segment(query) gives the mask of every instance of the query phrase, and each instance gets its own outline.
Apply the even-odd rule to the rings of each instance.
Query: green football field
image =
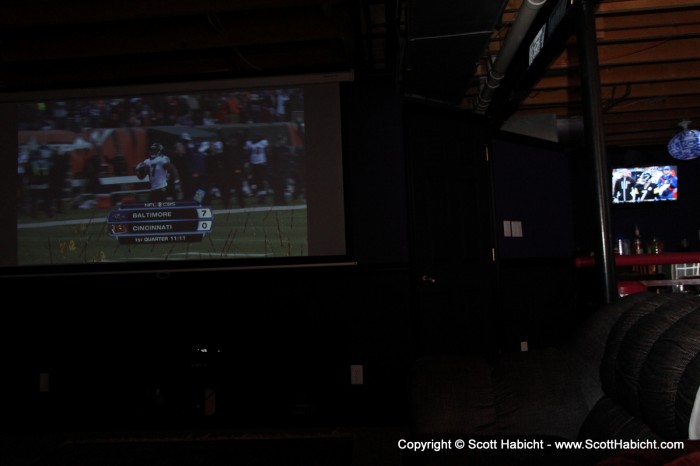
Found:
[[[104,262],[149,261],[196,259],[281,257],[308,256],[307,233],[307,210],[305,204],[294,205],[249,207],[240,209],[214,210],[214,224],[211,233],[205,236],[202,242],[190,243],[158,243],[121,245],[116,238],[107,233],[107,217],[110,209],[74,209],[49,217],[42,215],[36,218],[25,216],[18,217],[18,265],[70,264]]]

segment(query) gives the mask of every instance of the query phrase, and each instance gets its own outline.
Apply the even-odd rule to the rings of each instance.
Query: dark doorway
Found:
[[[476,124],[464,113],[410,103],[405,108],[406,151],[408,159],[411,226],[412,274],[414,287],[416,335],[420,354],[455,353],[470,351],[486,351],[496,344],[492,330],[495,313],[493,295],[495,277],[492,251],[491,178],[487,153],[487,130],[485,125]]]

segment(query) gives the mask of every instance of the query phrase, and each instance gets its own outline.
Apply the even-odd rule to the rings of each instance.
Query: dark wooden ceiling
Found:
[[[407,67],[421,68],[408,62],[412,12],[421,11],[420,20],[434,3],[450,9],[451,1],[405,0],[200,0],[93,2],[59,2],[6,0],[0,20],[0,92],[34,89],[117,84],[148,80],[229,77],[349,70],[398,76],[398,82],[410,75]],[[597,6],[596,21],[606,144],[626,146],[665,144],[679,129],[679,121],[692,120],[691,128],[700,128],[700,0],[601,0]],[[461,7],[459,14],[473,15],[491,14],[493,4],[498,4],[500,21],[482,21],[491,28],[486,41],[481,34],[470,43],[463,36],[443,53],[430,47],[421,50],[426,63],[439,69],[443,61],[459,69],[440,73],[457,79],[464,94],[457,97],[458,106],[469,112],[486,76],[487,65],[498,53],[517,15],[523,0],[503,0],[504,10],[496,0],[472,0],[468,9]],[[579,125],[582,113],[578,58],[573,34],[562,52],[551,61],[533,86],[517,98],[517,105],[508,111],[508,118],[539,118],[546,115],[565,125]],[[453,55],[465,47],[477,48],[476,58]],[[444,89],[446,81],[422,84],[421,90]]]
[[[47,2],[8,0],[0,17],[0,89],[9,90],[128,82],[132,80],[149,80],[215,77],[344,70],[351,66],[354,52],[352,15],[347,1],[319,0],[215,0],[189,1],[185,0],[151,1],[123,0],[116,2]]]
[[[692,120],[690,128],[700,128],[700,0],[601,0],[596,9],[597,48],[599,61],[604,130],[606,145],[614,146],[664,145],[680,130],[679,121]],[[565,48],[550,64],[537,82],[519,102],[511,117],[518,118],[533,116],[555,115],[559,122],[580,122],[582,114],[579,65],[575,33]],[[486,62],[488,58],[497,55],[504,40],[519,11],[522,0],[509,0],[502,17],[502,28],[494,32],[488,49],[467,92],[464,105],[469,107],[479,92],[479,87],[487,71]]]

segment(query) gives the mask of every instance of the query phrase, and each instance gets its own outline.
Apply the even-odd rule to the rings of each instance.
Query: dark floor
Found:
[[[398,440],[407,436],[407,428],[399,425],[363,426],[312,427],[276,429],[264,428],[224,430],[170,430],[149,431],[8,433],[0,436],[0,464],[4,466],[87,466],[182,465],[221,466],[228,464],[250,465],[359,466],[380,464],[384,466],[401,465],[403,452],[398,448]]]

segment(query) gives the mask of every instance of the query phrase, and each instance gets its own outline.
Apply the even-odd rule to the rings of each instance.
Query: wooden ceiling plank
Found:
[[[560,118],[567,118],[580,117],[582,114],[580,110],[574,107],[551,107],[553,108],[545,107],[538,108],[532,107],[527,107],[520,110],[513,115],[517,117],[526,116],[537,116],[549,114],[553,114]]]
[[[600,71],[601,79],[601,83],[606,85],[626,83],[635,83],[665,81],[672,81],[697,78],[700,74],[700,61],[681,61],[677,62],[669,62],[635,65],[613,66],[601,67]]]
[[[660,40],[672,38],[689,37],[695,37],[700,36],[700,23],[696,24],[690,24],[670,26],[664,26],[629,29],[602,31],[597,31],[598,45],[613,42],[626,42]]]
[[[667,142],[678,131],[673,128],[663,127],[651,127],[653,128],[641,129],[642,128],[628,130],[622,129],[606,129],[605,133],[606,137],[624,138],[637,137],[647,138],[648,137],[661,138]]]
[[[618,124],[606,122],[605,125],[605,131],[609,133],[628,133],[660,130],[669,131],[680,131],[678,124],[680,120],[678,119],[669,119],[667,120],[658,120],[638,121]]]
[[[672,120],[679,121],[685,119],[695,120],[700,118],[700,109],[693,107],[686,107],[688,108],[657,109],[653,111],[643,112],[617,112],[619,113],[609,112],[603,114],[603,121],[606,126],[608,125],[632,123],[644,121],[665,121]]]
[[[700,74],[700,61],[684,62],[679,62],[601,67],[600,72],[600,83],[604,86],[645,83],[658,83],[668,81],[676,81],[697,79]],[[565,89],[580,86],[579,74],[570,74],[568,75],[551,75],[542,77],[532,89],[536,90]]]
[[[643,42],[632,44],[617,44],[611,45],[603,44],[599,46],[599,62],[600,66],[619,64],[646,63],[656,63],[663,61],[696,60],[700,59],[700,38],[683,38],[685,39],[674,40]]]
[[[638,133],[630,133],[611,135],[606,134],[605,137],[606,144],[618,144],[625,143],[625,145],[629,145],[631,143],[636,143],[636,145],[666,145],[675,132],[670,130],[668,131],[662,131]]]
[[[700,96],[676,96],[657,98],[629,99],[606,111],[606,115],[617,114],[649,112],[655,112],[668,110],[693,109],[696,111],[700,108]]]
[[[626,87],[630,92],[629,97],[634,99],[658,96],[670,97],[673,96],[687,96],[700,95],[700,79],[694,79],[685,81],[670,81],[650,84],[644,83],[640,83],[627,86],[603,86],[600,93],[606,98],[615,98],[615,94],[620,94]]]
[[[607,66],[640,63],[659,63],[660,57],[664,61],[700,60],[700,38],[689,38],[647,41],[649,42],[629,43],[601,44],[598,47],[599,62],[600,66]],[[575,50],[570,51],[566,48],[560,56],[552,62],[550,69],[564,69],[577,66],[578,62]]]
[[[700,95],[700,79],[675,82],[666,82],[650,84],[641,83],[628,86],[622,85],[601,87],[601,96],[604,102],[611,100],[623,98],[628,99],[653,98],[664,98],[672,96],[687,96]],[[523,100],[522,105],[535,105],[560,103],[565,104],[572,101],[580,101],[581,95],[579,88],[570,88],[568,89],[534,90]]]
[[[700,8],[695,10],[650,12],[611,16],[596,16],[596,30],[600,32],[606,32],[621,29],[641,29],[653,27],[670,26],[700,23]]]
[[[646,11],[667,10],[691,8],[700,7],[700,0],[627,0],[625,1],[602,1],[598,6],[595,14],[600,15],[628,13]]]

